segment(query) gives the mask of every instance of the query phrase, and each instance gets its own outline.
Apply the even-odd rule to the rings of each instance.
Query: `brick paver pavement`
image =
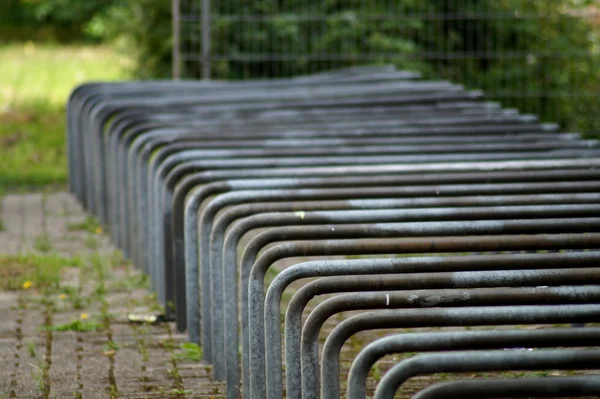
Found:
[[[98,229],[92,232],[86,223],[86,215],[73,197],[66,193],[36,193],[23,195],[11,194],[2,198],[1,219],[5,228],[0,233],[0,258],[24,254],[45,257],[79,258],[81,266],[65,268],[62,277],[61,288],[52,292],[40,292],[35,288],[0,292],[0,398],[222,398],[223,385],[211,381],[211,368],[192,359],[195,352],[187,352],[182,346],[186,336],[176,333],[173,324],[138,325],[127,322],[131,312],[156,314],[159,310],[152,294],[145,287],[143,276],[122,260],[105,235]],[[73,328],[60,328],[77,321],[98,326],[96,331],[77,331]]]

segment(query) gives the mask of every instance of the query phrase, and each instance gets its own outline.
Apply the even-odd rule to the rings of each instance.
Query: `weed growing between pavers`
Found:
[[[201,361],[203,356],[202,348],[198,345],[194,343],[184,343],[180,345],[181,352],[174,354],[178,360]]]
[[[60,288],[61,279],[63,270],[67,267],[77,267],[81,265],[81,259],[77,257],[67,258],[52,254],[39,255],[35,254],[11,256],[0,255],[0,289],[5,290],[34,289],[43,292],[54,292]]]
[[[90,304],[91,299],[82,295],[79,287],[63,286],[61,290],[62,292],[58,297],[64,305],[69,304],[73,309],[78,310],[83,309]],[[61,307],[66,310],[66,306]]]
[[[113,341],[111,340],[106,343],[104,347],[105,351],[112,351],[116,352],[116,351],[120,350],[120,346]]]
[[[137,274],[132,276],[122,279],[117,280],[110,283],[107,289],[110,292],[129,292],[135,289],[150,289],[150,284],[148,276],[144,274]]]
[[[27,343],[27,347],[28,353],[30,357],[35,358],[36,356],[36,343],[31,341]]]
[[[102,328],[102,324],[94,320],[85,320],[79,319],[63,324],[50,326],[53,331],[63,332],[67,331],[82,332],[94,332],[99,330]]]
[[[42,253],[49,253],[53,248],[48,234],[46,233],[36,237],[36,238],[34,242],[34,249]]]
[[[39,244],[36,253],[17,256],[0,255],[0,290],[6,290],[9,285],[17,292],[6,296],[15,300],[9,305],[9,318],[16,323],[11,334],[15,343],[14,348],[5,348],[0,355],[12,357],[14,349],[21,356],[3,367],[14,393],[0,391],[0,398],[15,397],[58,398],[67,390],[77,399],[82,399],[90,389],[107,398],[123,398],[135,391],[136,395],[171,398],[182,398],[191,393],[187,388],[188,371],[192,364],[201,368],[209,384],[207,367],[198,364],[201,348],[181,344],[183,337],[174,335],[165,340],[165,328],[172,329],[172,324],[125,324],[129,313],[164,314],[164,309],[158,304],[155,293],[148,292],[148,278],[133,268],[132,264],[118,251],[107,246],[95,221],[75,211],[62,210],[59,199],[42,196],[42,214],[36,212],[35,217],[44,216],[37,233],[30,237],[29,248],[37,235],[50,231],[48,244],[55,247],[42,255]],[[81,257],[58,256],[63,241],[74,241],[66,250]],[[214,389],[214,397],[222,397],[222,385]],[[67,223],[74,220],[85,221],[67,228]],[[127,376],[122,375],[123,367],[129,367]],[[68,233],[79,229],[84,230],[83,234]],[[69,234],[75,235],[82,240],[68,238]],[[186,369],[180,373],[182,363]]]
[[[4,191],[2,187],[0,185],[0,232],[4,231],[5,229],[5,227],[2,220],[3,206],[3,201]]]
[[[69,231],[85,231],[89,233],[97,233],[98,229],[101,228],[99,223],[95,218],[91,216],[87,216],[83,222],[66,224]]]
[[[85,241],[85,246],[89,249],[94,251],[98,250],[100,244],[97,238],[89,234]]]
[[[168,337],[166,340],[162,341],[163,346],[170,354],[170,365],[171,367],[168,371],[172,379],[172,386],[171,393],[175,395],[176,398],[185,398],[185,391],[183,383],[183,380],[179,371],[177,354],[175,351],[175,344],[172,336],[172,332],[170,326],[166,323],[164,327]]]

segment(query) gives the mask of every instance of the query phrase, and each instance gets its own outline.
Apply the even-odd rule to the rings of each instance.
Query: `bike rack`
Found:
[[[169,81],[85,84],[75,89],[68,103],[69,188],[87,211],[96,216],[117,246],[149,277],[168,318],[175,318],[177,329],[202,346],[204,359],[213,365],[213,378],[227,382],[227,398],[359,398],[374,393],[367,381],[370,368],[386,354],[415,352],[426,353],[401,361],[384,375],[374,394],[376,398],[393,398],[405,379],[418,373],[524,370],[600,370],[598,327],[567,328],[554,325],[598,323],[600,312],[600,146],[573,133],[558,133],[558,126],[484,100],[483,94],[446,81],[426,81],[417,74],[385,66],[352,68],[289,79],[235,82],[193,82]],[[599,394],[600,377],[592,375],[545,378],[489,379],[438,383],[415,394],[414,398],[487,397],[526,397],[556,392],[564,397]],[[470,325],[473,331],[401,332],[382,338],[373,332],[364,348],[356,349],[344,389],[345,361],[340,360],[341,347],[355,332],[408,328],[441,328]],[[514,325],[542,325],[542,330],[519,330]],[[490,331],[475,331],[480,326],[514,326]],[[341,321],[331,329],[331,316]],[[520,347],[536,348],[532,351],[514,351]]]

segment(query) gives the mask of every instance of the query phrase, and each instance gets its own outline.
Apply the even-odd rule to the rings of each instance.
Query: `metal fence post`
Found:
[[[180,26],[181,22],[180,13],[180,0],[172,0],[172,25],[173,45],[172,54],[172,78],[175,80],[179,80],[181,77],[181,45]]]
[[[205,80],[210,80],[211,74],[211,59],[210,55],[211,51],[211,27],[210,4],[210,0],[202,0],[201,7],[202,19],[201,17],[202,31],[202,78]]]

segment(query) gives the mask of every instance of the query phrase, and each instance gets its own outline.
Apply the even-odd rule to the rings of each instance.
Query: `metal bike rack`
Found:
[[[400,363],[385,374],[375,393],[377,398],[392,397],[412,364],[432,372],[493,370],[600,369],[594,345],[600,337],[598,328],[556,328],[557,323],[597,323],[600,319],[600,145],[573,133],[559,133],[557,126],[483,100],[483,94],[449,82],[422,80],[419,74],[386,67],[358,67],[276,81],[90,83],[76,88],[68,103],[69,188],[86,209],[99,219],[123,253],[148,275],[169,318],[173,315],[178,329],[203,346],[204,360],[213,365],[213,377],[227,382],[227,398],[340,398],[340,349],[354,332],[394,328],[542,324],[543,330],[452,331],[395,334],[372,342],[359,351],[348,375],[347,397],[366,399],[368,370],[382,355],[399,352],[449,352],[416,356]],[[416,398],[457,397],[466,393],[492,395],[501,387],[508,397],[543,395],[553,389],[565,395],[598,394],[598,376],[585,376],[544,379],[457,381],[434,385],[416,394]],[[319,333],[330,316],[347,311],[354,312],[329,333],[319,358]],[[518,346],[539,348],[532,352],[488,352]],[[286,266],[267,284],[266,275],[285,259]],[[297,290],[288,302],[283,293],[292,286]],[[312,299],[323,296],[318,305],[308,306]],[[518,380],[532,382],[526,389]]]

